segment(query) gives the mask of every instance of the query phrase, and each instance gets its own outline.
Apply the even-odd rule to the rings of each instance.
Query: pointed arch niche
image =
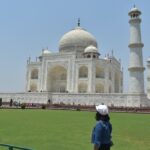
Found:
[[[81,93],[87,93],[87,83],[79,83],[78,88],[78,92]]]
[[[38,79],[38,69],[32,69],[31,72],[31,79]]]
[[[62,93],[66,92],[67,86],[67,69],[64,67],[59,65],[54,67],[53,68],[48,70],[47,83],[47,91],[53,92]]]
[[[96,66],[96,78],[105,78],[104,68],[102,68],[98,66]]]
[[[98,93],[104,93],[104,85],[100,83],[98,83],[97,85],[96,83],[95,92]]]
[[[79,68],[79,78],[87,78],[88,76],[88,67],[87,66],[83,66]]]

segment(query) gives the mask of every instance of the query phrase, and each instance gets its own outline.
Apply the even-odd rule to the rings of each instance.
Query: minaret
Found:
[[[129,69],[128,67],[129,73],[129,93],[144,94],[144,72],[145,68],[143,66],[143,60],[142,49],[144,45],[142,42],[141,37],[141,32],[140,28],[141,18],[140,20],[141,11],[134,6],[128,14],[130,17],[129,23],[130,25],[130,40],[129,44],[130,52],[130,56]]]
[[[147,61],[147,95],[150,100],[150,56]]]

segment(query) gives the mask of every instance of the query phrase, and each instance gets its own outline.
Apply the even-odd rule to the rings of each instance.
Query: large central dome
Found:
[[[84,49],[89,46],[92,45],[96,47],[97,47],[97,43],[95,37],[84,29],[80,27],[76,27],[76,28],[70,31],[63,35],[61,39],[60,38],[59,47],[59,51],[62,52],[84,52]]]

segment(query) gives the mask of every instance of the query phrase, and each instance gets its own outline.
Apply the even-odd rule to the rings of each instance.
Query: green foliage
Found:
[[[58,149],[65,150],[92,150],[93,146],[90,142],[91,135],[91,131],[96,122],[94,118],[96,113],[92,112],[72,111],[66,111],[62,110],[58,111],[52,110],[44,110],[46,111],[38,110],[28,110],[24,111],[20,110],[6,110],[0,109],[0,143],[4,143],[9,144],[32,148],[38,150],[54,150]],[[111,121],[113,125],[113,139],[114,145],[111,150],[150,150],[150,145],[149,141],[150,137],[150,114],[140,114],[118,113],[111,113],[110,118],[111,116]]]
[[[44,103],[41,107],[42,109],[46,109],[46,105]]]
[[[0,106],[2,106],[2,98],[0,98]]]
[[[21,106],[22,109],[25,109],[26,107],[26,103],[22,103]]]

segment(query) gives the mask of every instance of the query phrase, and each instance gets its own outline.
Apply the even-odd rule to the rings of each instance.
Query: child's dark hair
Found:
[[[95,118],[98,122],[100,120],[105,121],[109,121],[110,119],[109,115],[108,114],[106,115],[102,115],[98,112],[96,112],[96,114]]]

